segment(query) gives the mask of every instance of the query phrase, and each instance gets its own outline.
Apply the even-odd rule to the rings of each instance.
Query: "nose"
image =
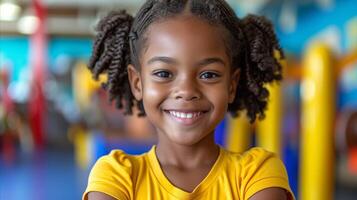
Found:
[[[196,82],[192,80],[186,78],[179,81],[177,81],[174,94],[174,98],[178,100],[181,99],[181,100],[190,101],[197,100],[201,98],[201,94],[200,90],[199,90]]]

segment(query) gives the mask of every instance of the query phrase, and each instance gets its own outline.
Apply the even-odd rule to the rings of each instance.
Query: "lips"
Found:
[[[165,110],[165,114],[166,113],[173,119],[177,122],[178,122],[185,125],[191,125],[195,123],[200,119],[202,118],[202,116],[208,111],[202,111],[178,110]]]

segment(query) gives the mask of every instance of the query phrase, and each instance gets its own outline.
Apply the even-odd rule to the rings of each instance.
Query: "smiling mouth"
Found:
[[[185,111],[169,110],[165,110],[165,114],[166,113],[176,121],[182,124],[187,125],[191,125],[193,124],[203,117],[203,116],[207,111]]]

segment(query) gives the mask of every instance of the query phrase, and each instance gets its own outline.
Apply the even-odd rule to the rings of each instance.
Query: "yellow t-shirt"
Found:
[[[263,189],[271,187],[279,187],[285,189],[290,196],[290,199],[294,199],[293,194],[289,186],[287,174],[284,165],[276,155],[261,148],[256,147],[251,149],[243,154],[230,152],[220,147],[220,153],[215,163],[206,178],[190,193],[174,186],[165,176],[161,169],[155,153],[155,145],[150,151],[141,155],[134,156],[125,154],[122,150],[114,150],[108,155],[101,157],[96,163],[92,169],[89,177],[87,189],[83,195],[83,199],[87,200],[87,194],[92,191],[99,191],[120,200],[145,199],[161,200],[210,199],[247,200],[254,194]]]

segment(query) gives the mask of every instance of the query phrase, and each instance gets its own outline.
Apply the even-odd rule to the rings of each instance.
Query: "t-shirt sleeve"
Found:
[[[256,193],[264,189],[274,187],[278,187],[286,190],[290,200],[294,200],[295,199],[289,185],[288,176],[284,165],[277,155],[271,152],[264,150],[263,148],[255,147],[243,154],[241,165],[242,165],[242,171],[240,179],[242,184],[241,191],[244,197],[243,199],[247,200],[251,197]]]
[[[132,195],[132,187],[131,174],[132,164],[129,159],[127,155],[123,152],[119,150],[114,150],[108,155],[104,156],[97,160],[97,161],[91,170],[88,180],[88,184],[82,198],[83,200],[87,200],[88,192],[101,192],[119,200],[127,200],[131,199]]]

